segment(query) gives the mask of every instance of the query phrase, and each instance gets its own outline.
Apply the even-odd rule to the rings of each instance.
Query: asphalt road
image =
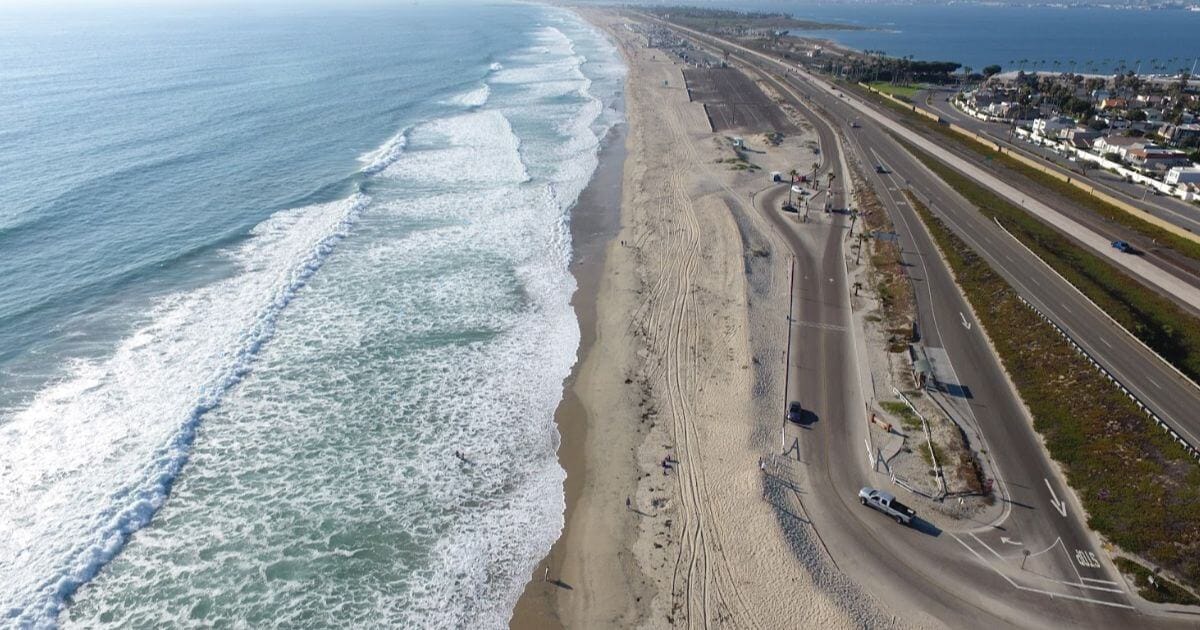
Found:
[[[1056,627],[1185,626],[1196,620],[1148,617],[1134,608],[1122,582],[1086,528],[1075,495],[1062,483],[1001,369],[925,231],[899,193],[903,180],[934,199],[933,206],[963,236],[987,237],[985,257],[1005,264],[999,268],[1012,282],[1015,265],[1031,282],[1015,285],[1024,293],[1029,283],[1074,314],[1094,307],[1072,301],[1080,298],[1011,238],[1000,239],[976,211],[925,171],[873,123],[846,133],[863,163],[887,159],[895,172],[872,182],[896,218],[897,231],[917,287],[919,319],[927,345],[944,348],[958,382],[972,393],[961,402],[998,470],[997,494],[1009,507],[995,523],[969,524],[945,532],[927,522],[906,529],[856,503],[856,490],[863,485],[887,486],[887,481],[871,471],[864,443],[867,433],[842,252],[846,235],[845,215],[818,213],[806,224],[778,210],[785,186],[757,196],[755,208],[769,216],[796,256],[788,397],[802,402],[809,415],[806,425],[786,427],[785,443],[797,440],[794,467],[803,484],[805,510],[838,566],[888,605],[921,610],[953,627]],[[835,120],[849,120],[843,104],[806,82],[788,77],[789,99],[816,124],[828,167],[838,163],[838,148],[832,128],[808,107],[815,102]],[[1195,391],[1183,397],[1196,401]]]
[[[851,97],[836,98],[829,89],[811,80],[789,74],[789,85],[826,110],[837,120],[858,120],[861,129],[849,129],[846,122],[846,132],[859,138],[859,144],[871,148],[877,157],[910,187],[970,245],[1028,300],[1070,334],[1072,338],[1147,406],[1193,445],[1200,445],[1200,389],[1137,340],[997,224],[986,217],[895,142],[890,134],[868,117],[855,116],[861,109],[850,104]],[[756,63],[765,63],[754,57]]]

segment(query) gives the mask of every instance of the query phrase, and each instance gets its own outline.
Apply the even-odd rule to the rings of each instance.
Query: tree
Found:
[[[1001,65],[995,64],[984,67],[982,70],[983,75],[988,78],[1000,73],[1002,69]]]

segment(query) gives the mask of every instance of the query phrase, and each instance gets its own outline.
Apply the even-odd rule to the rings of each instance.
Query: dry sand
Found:
[[[836,571],[801,521],[774,506],[758,462],[777,444],[783,373],[779,352],[786,330],[788,252],[749,203],[752,192],[768,185],[766,173],[811,161],[811,136],[790,137],[781,147],[754,146],[753,160],[764,168],[759,174],[736,171],[715,162],[730,155],[727,140],[711,132],[701,105],[689,102],[680,67],[664,52],[645,48],[645,39],[613,13],[581,10],[585,17],[607,31],[620,46],[629,67],[625,98],[628,122],[619,233],[607,243],[592,322],[582,316],[581,325],[594,328],[594,343],[585,349],[558,416],[564,439],[559,455],[568,471],[568,511],[565,533],[535,573],[514,613],[513,628],[708,627],[864,627],[883,622],[868,600]]]

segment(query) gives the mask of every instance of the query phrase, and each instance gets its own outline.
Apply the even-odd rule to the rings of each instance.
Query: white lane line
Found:
[[[1072,309],[1070,309],[1065,303],[1061,303],[1059,304],[1063,307],[1062,308],[1069,312],[1073,313]]]
[[[1102,337],[1098,337],[1099,340],[1106,346],[1111,349],[1113,349],[1111,345],[1107,340]]]
[[[1081,578],[1081,580],[1091,582],[1106,584],[1115,585],[1119,585],[1120,583],[1115,581],[1107,580],[1092,578]]]
[[[1031,276],[1029,279],[1035,284],[1039,286],[1041,286],[1040,282],[1035,278]]]
[[[1060,584],[1083,589],[1090,589],[1123,594],[1124,590],[1082,583],[1086,580],[1114,586],[1119,585],[1115,582],[1085,578],[1080,575],[1077,568],[1071,563],[1079,583],[1042,576],[1038,577]],[[1009,560],[999,555],[995,550],[973,533],[968,534],[1001,561],[1005,563]],[[1066,548],[1060,537],[1050,547],[1037,554],[1030,554],[1030,557],[1044,553],[1061,545],[1066,554]],[[1008,542],[1007,538],[1001,539]],[[1068,552],[1068,563],[1070,561]]]
[[[1061,537],[1058,537],[1052,544],[1045,549],[1041,551],[1031,554],[1030,557],[1037,556],[1048,552],[1061,543]],[[1065,550],[1065,544],[1064,546],[1064,552]]]
[[[1062,598],[1119,608],[1134,610],[1133,606],[1126,604],[1095,599],[1022,586],[1001,572],[989,563],[976,551],[960,539],[954,534],[949,535],[965,548],[983,564],[994,572],[1013,587],[1019,590],[1042,594],[1052,598]]]
[[[998,559],[1002,562],[1006,560],[1001,556],[993,549],[985,543],[977,536],[973,532],[969,534],[973,538],[981,545],[989,551]]]
[[[1147,380],[1157,388],[1161,390],[1163,389],[1161,385],[1151,378],[1147,376]]]
[[[1112,588],[1086,584],[1080,583],[1075,583],[1059,580],[1050,580],[1067,586],[1069,586],[1084,589],[1095,590],[1113,593],[1122,594],[1122,595],[1126,592],[1118,588]]]

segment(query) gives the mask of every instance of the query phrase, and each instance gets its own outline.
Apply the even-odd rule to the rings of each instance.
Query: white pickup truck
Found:
[[[894,495],[888,492],[874,489],[870,487],[863,487],[859,492],[859,500],[862,505],[868,506],[880,511],[894,518],[897,523],[906,525],[911,523],[916,516],[915,511],[897,500]]]

